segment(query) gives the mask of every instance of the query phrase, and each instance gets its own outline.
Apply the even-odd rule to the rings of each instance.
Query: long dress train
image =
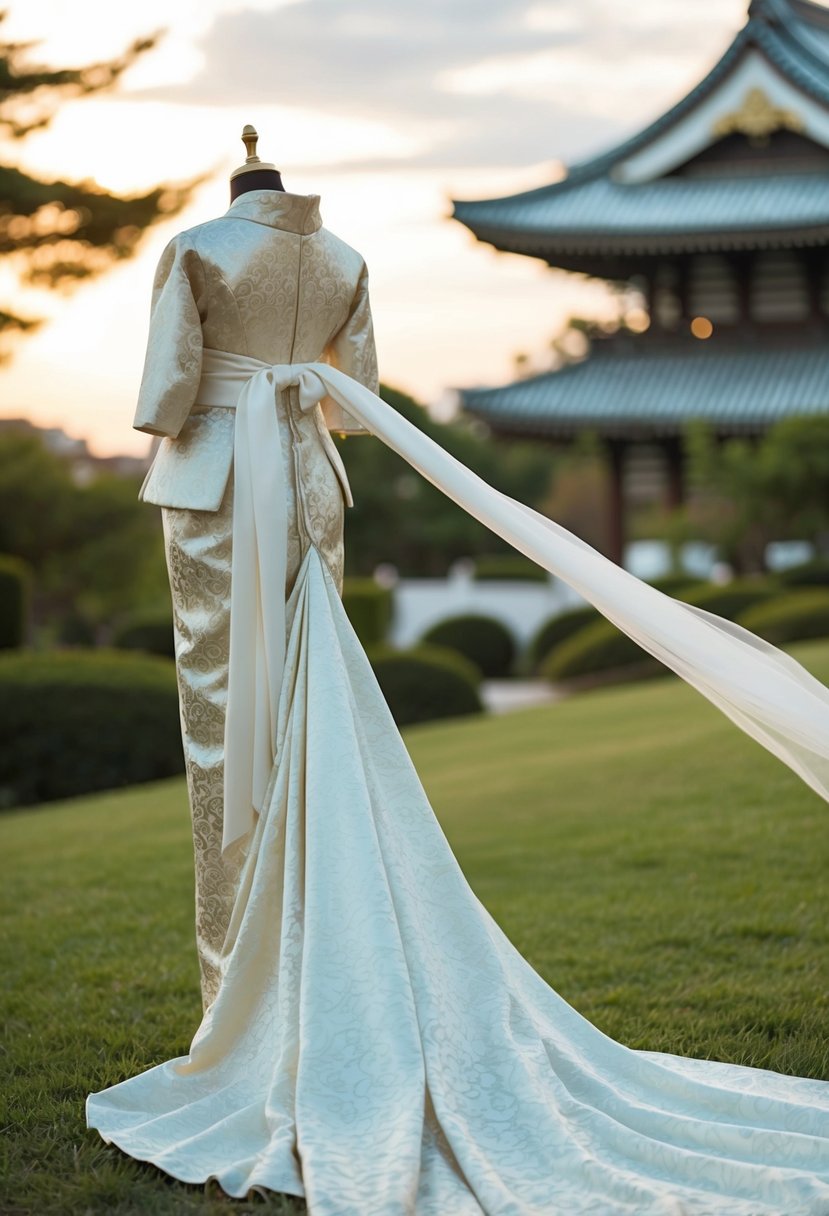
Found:
[[[215,1178],[231,1197],[267,1189],[305,1196],[313,1216],[565,1216],[658,1213],[674,1216],[824,1216],[829,1212],[829,1084],[752,1068],[625,1048],[592,1026],[549,987],[506,938],[467,884],[439,825],[318,548],[310,544],[284,610],[285,645],[274,724],[276,757],[250,842],[221,963],[221,984],[186,1054],[87,1098],[87,1120],[107,1141],[189,1183]],[[812,775],[826,745],[818,734],[772,713],[774,690],[755,696],[753,664],[724,674],[733,717],[756,701],[751,734],[774,721],[777,731],[765,745],[800,748],[793,759]],[[762,646],[756,656],[784,681],[793,710],[822,698],[795,663]],[[604,589],[629,625],[634,607],[610,584]],[[730,632],[724,636],[724,656],[749,642]],[[677,639],[676,661],[687,661],[692,641]],[[688,616],[716,634],[723,625]],[[421,453],[431,450],[401,431]]]
[[[750,1216],[829,1212],[829,1084],[750,1068],[628,1049],[607,1037],[567,1005],[523,959],[471,891],[445,839],[318,549],[310,547],[289,600],[286,663],[278,720],[280,764],[275,767],[265,815],[259,816],[231,923],[222,983],[186,1055],[162,1064],[88,1099],[88,1123],[130,1154],[190,1183],[215,1178],[229,1195],[243,1197],[254,1187],[305,1196],[313,1216],[462,1216],[480,1214],[683,1213]]]

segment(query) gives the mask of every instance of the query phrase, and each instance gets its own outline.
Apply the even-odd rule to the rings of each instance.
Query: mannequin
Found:
[[[245,124],[241,137],[247,152],[246,162],[232,172],[230,179],[230,197],[232,202],[245,193],[255,190],[265,189],[285,191],[280,172],[273,164],[262,162],[256,152],[258,133],[251,124]]]

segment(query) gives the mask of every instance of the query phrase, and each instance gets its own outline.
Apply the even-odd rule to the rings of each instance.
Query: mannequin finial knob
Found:
[[[253,125],[245,123],[241,137],[246,149],[247,155],[245,162],[232,171],[230,178],[231,182],[238,177],[243,174],[255,171],[259,172],[270,171],[279,172],[275,165],[269,162],[262,162],[257,153],[258,133]],[[276,188],[282,189],[281,185]]]
[[[246,149],[247,156],[246,160],[248,163],[260,161],[257,152],[258,134],[255,128],[250,124],[245,124],[241,137]]]

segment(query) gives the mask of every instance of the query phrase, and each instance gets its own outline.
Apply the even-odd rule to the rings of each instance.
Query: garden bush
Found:
[[[814,587],[793,591],[779,596],[771,602],[753,606],[738,617],[738,623],[773,644],[778,645],[808,639],[829,637],[829,589]]]
[[[604,619],[593,605],[586,604],[551,617],[541,625],[530,642],[527,654],[527,665],[529,670],[537,671],[549,653],[563,641],[577,633],[587,625]]]
[[[419,645],[406,650],[397,650],[381,643],[366,649],[376,677],[397,725],[401,726],[443,718],[479,713],[484,709],[478,690],[481,674],[471,662],[452,650],[436,646]]]
[[[97,641],[95,626],[78,606],[71,606],[59,621],[56,633],[56,642],[62,646],[89,648],[94,647]]]
[[[115,648],[123,650],[134,650],[175,659],[175,647],[172,617],[167,612],[134,616],[117,630],[113,637],[112,644]]]
[[[385,641],[392,614],[392,592],[390,588],[382,587],[370,577],[349,576],[344,578],[342,600],[345,609],[351,623],[363,647]]]
[[[0,655],[0,806],[7,807],[52,800],[167,777],[184,770],[175,666],[168,659],[101,649],[90,652],[57,651]]]
[[[13,649],[22,646],[26,640],[31,594],[32,572],[27,563],[13,556],[0,554],[0,649]]]
[[[680,597],[685,601],[733,622],[743,612],[757,604],[765,603],[781,593],[778,587],[772,580],[734,580],[726,584],[702,584],[700,588]]]
[[[829,586],[829,559],[824,558],[814,558],[808,561],[778,572],[777,577],[779,583],[786,587],[815,586]]]
[[[644,670],[658,672],[663,666],[611,623],[603,618],[582,627],[579,631],[561,642],[551,651],[541,665],[541,674],[550,681],[557,682],[625,668],[642,666]]]
[[[420,640],[422,644],[446,647],[469,659],[488,678],[504,677],[510,675],[516,652],[516,642],[511,632],[500,620],[480,614],[459,614],[436,623],[425,632]]]
[[[481,555],[475,559],[474,572],[473,576],[475,580],[488,580],[492,579],[509,580],[517,580],[547,583],[551,576],[546,570],[521,553],[507,553],[503,554]]]

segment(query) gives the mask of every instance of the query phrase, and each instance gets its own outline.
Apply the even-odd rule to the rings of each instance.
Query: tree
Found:
[[[116,261],[133,255],[145,230],[160,219],[173,215],[183,207],[203,177],[178,185],[160,185],[143,195],[124,197],[106,192],[93,182],[42,181],[17,168],[0,164],[0,257],[14,257],[22,267],[19,276],[22,284],[63,288],[104,271]],[[111,89],[134,61],[157,44],[159,33],[135,41],[119,58],[79,68],[55,69],[33,63],[30,53],[34,42],[16,43],[0,40],[0,134],[17,142],[49,125],[62,103]],[[0,336],[19,334],[37,327],[39,319],[0,309]],[[0,12],[0,24],[8,13]]]
[[[675,539],[703,538],[718,545],[724,558],[740,573],[763,571],[765,547],[773,540],[810,540],[821,550],[829,550],[829,415],[814,415],[785,418],[776,423],[758,440],[734,438],[719,443],[705,424],[698,422],[687,427],[690,481],[695,485],[694,499],[665,525]]]
[[[37,629],[54,629],[70,613],[101,631],[129,611],[166,605],[169,596],[161,527],[157,515],[137,499],[139,479],[103,474],[85,486],[76,485],[67,461],[46,449],[40,436],[9,428],[0,434],[0,552],[25,560],[34,571],[34,621]]]
[[[355,505],[346,512],[346,573],[370,575],[378,563],[393,562],[404,576],[442,576],[457,557],[512,551],[510,547],[431,484],[390,448],[367,437],[341,440]],[[383,385],[380,395],[397,411],[500,491],[534,506],[547,492],[554,464],[549,449],[533,442],[492,441],[478,421],[465,418],[446,424],[433,421],[426,409],[407,395]]]

